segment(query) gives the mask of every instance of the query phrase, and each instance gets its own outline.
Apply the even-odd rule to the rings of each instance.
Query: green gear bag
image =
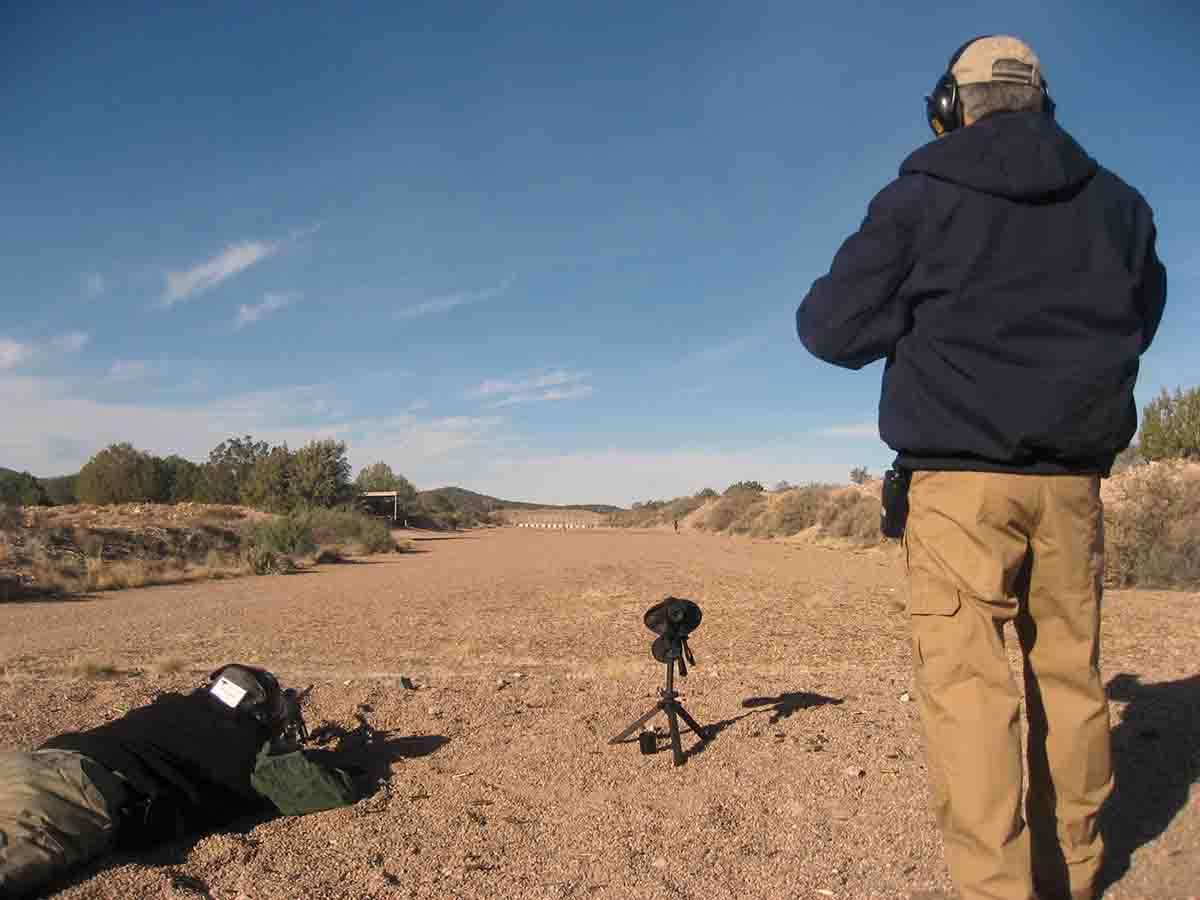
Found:
[[[301,815],[352,804],[356,799],[356,792],[349,776],[340,769],[328,768],[307,758],[300,749],[274,755],[270,754],[271,742],[266,742],[258,754],[255,769],[251,776],[251,784],[255,791],[272,802],[282,815]]]

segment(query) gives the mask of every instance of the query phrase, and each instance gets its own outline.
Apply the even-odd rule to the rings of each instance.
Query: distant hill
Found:
[[[554,505],[505,500],[475,492],[455,486],[451,486],[418,492],[421,500],[434,504],[447,504],[454,509],[467,509],[479,514],[483,514],[502,509],[522,509],[527,510],[544,509],[589,511],[604,514],[621,511],[620,507],[603,504]]]

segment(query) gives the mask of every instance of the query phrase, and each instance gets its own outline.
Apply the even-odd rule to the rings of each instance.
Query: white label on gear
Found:
[[[210,692],[229,707],[235,708],[245,696],[247,691],[226,678],[222,676],[210,687]]]

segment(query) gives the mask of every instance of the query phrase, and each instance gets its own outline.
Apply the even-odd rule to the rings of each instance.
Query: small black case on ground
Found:
[[[904,534],[909,509],[908,494],[912,471],[893,467],[884,473],[881,492],[880,531],[886,537],[899,540]]]

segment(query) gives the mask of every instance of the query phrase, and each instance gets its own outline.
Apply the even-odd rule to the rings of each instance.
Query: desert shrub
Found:
[[[14,531],[20,529],[23,525],[24,518],[21,509],[17,507],[4,504],[0,504],[0,530],[7,531]]]
[[[747,492],[755,492],[760,493],[764,491],[763,485],[759,482],[755,480],[745,480],[730,485],[725,491],[725,495],[746,491]]]
[[[389,529],[385,523],[377,519],[363,517],[357,541],[365,553],[380,553],[393,551],[395,545]]]
[[[869,470],[865,467],[860,467],[851,468],[849,476],[850,480],[853,484],[863,484],[870,480],[871,476]]]
[[[271,574],[278,571],[280,557],[273,551],[262,545],[250,544],[243,548],[242,558],[247,568],[252,572],[259,575]]]
[[[746,489],[732,490],[727,491],[708,513],[703,526],[712,531],[724,531],[734,526],[743,531],[748,531],[752,527],[753,519],[767,502],[761,490]]]
[[[851,491],[831,495],[819,514],[818,520],[823,534],[834,537],[848,538],[859,542],[868,543],[877,542],[882,538],[879,529],[880,505],[879,500]]]
[[[793,488],[782,495],[764,518],[762,536],[769,537],[793,535],[817,524],[819,515],[828,493],[827,489],[813,486]]]
[[[243,545],[246,550],[267,551],[276,554],[292,554],[301,555],[314,552],[318,547],[309,518],[303,515],[290,515],[276,519],[258,522],[249,526],[243,534]]]
[[[283,517],[250,525],[243,533],[243,542],[248,545],[263,547],[278,554],[293,555],[308,555],[325,546],[340,547],[352,545],[359,551],[367,553],[389,552],[395,547],[390,531],[384,522],[353,510],[317,508],[299,511]]]
[[[1166,466],[1157,466],[1138,477],[1133,477],[1122,487],[1123,496],[1105,510],[1105,583],[1115,587],[1194,588],[1200,585],[1200,481],[1181,479]]]
[[[1184,391],[1178,387],[1173,396],[1164,390],[1144,407],[1140,433],[1140,453],[1146,460],[1155,460],[1173,458],[1200,458],[1200,386]]]

